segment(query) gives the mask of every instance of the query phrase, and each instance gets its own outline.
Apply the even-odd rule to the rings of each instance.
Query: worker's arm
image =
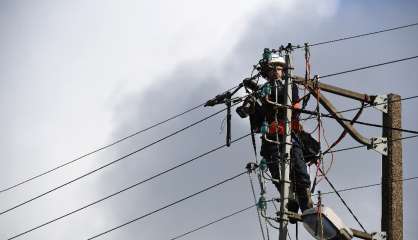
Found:
[[[294,83],[292,83],[292,107],[295,109],[301,109],[301,103],[299,97],[299,90],[296,84]],[[301,114],[297,111],[293,111],[292,114],[292,118],[295,119],[299,119],[299,114]]]

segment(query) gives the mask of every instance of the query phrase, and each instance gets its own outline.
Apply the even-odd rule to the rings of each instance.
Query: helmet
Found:
[[[283,57],[276,53],[270,53],[267,57],[267,64],[271,66],[274,65],[272,66],[276,65],[280,65],[285,66],[286,64],[285,59]]]
[[[282,66],[286,65],[286,62],[284,58],[274,51],[269,50],[271,49],[265,48],[263,54],[263,61],[265,64],[272,65],[282,65]]]
[[[279,65],[284,67],[286,66],[286,62],[284,58],[278,54],[275,50],[271,50],[267,48],[265,48],[263,53],[263,57],[259,62],[260,69],[259,67],[259,69],[261,74],[263,78],[267,77],[267,74],[271,67]]]

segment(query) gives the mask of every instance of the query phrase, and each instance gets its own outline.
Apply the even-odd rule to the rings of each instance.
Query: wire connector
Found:
[[[260,161],[259,165],[259,169],[264,172],[265,171],[267,170],[267,162],[265,158],[262,158]]]
[[[257,205],[257,208],[264,211],[265,209],[266,211],[267,205],[266,200],[264,196],[260,196],[260,197],[256,205]]]
[[[387,156],[388,152],[387,142],[387,138],[385,137],[375,137],[370,139],[371,142],[371,146],[366,147],[369,149],[372,149],[377,152],[385,156]]]

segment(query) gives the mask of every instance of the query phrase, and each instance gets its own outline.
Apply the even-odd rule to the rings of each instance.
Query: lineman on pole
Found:
[[[276,52],[265,49],[262,60],[260,60],[260,75],[268,81],[261,89],[262,96],[256,104],[254,110],[250,114],[251,126],[254,131],[263,133],[265,137],[262,138],[261,155],[266,161],[274,183],[279,192],[281,192],[280,185],[280,152],[283,151],[278,143],[284,134],[286,114],[286,106],[279,107],[280,104],[285,104],[285,97],[287,97],[283,80],[284,78],[284,72],[286,65],[285,59]],[[300,136],[303,130],[299,122],[299,113],[293,110],[291,124],[291,139],[292,146],[290,160],[291,167],[290,174],[290,179],[293,184],[293,189],[296,194],[300,208],[302,212],[307,209],[313,207],[310,190],[310,179],[304,158],[302,147],[303,147]],[[296,84],[292,84],[292,107],[296,108],[300,107],[298,89]],[[298,212],[298,207],[287,206],[290,211]]]

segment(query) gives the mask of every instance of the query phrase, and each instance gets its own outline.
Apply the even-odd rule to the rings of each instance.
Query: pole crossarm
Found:
[[[297,84],[305,85],[306,86],[313,89],[318,88],[324,91],[338,95],[350,98],[359,101],[366,102],[370,104],[373,104],[376,97],[375,95],[369,95],[362,93],[355,92],[350,90],[323,83],[318,82],[311,80],[306,81],[305,77],[295,76],[293,81]]]
[[[362,101],[373,102],[373,97],[363,94],[358,93],[348,90],[336,87],[326,84],[316,82],[312,80],[305,81],[305,78],[300,77],[296,76],[294,79],[294,83],[305,85],[310,93],[316,98],[319,99],[320,104],[327,110],[346,131],[358,142],[368,147],[372,148],[373,144],[372,140],[366,138],[357,131],[350,122],[349,120],[343,120],[345,119],[337,110],[333,105],[325,96],[320,93],[316,91],[316,87],[318,87],[325,91],[347,97],[357,100]]]

